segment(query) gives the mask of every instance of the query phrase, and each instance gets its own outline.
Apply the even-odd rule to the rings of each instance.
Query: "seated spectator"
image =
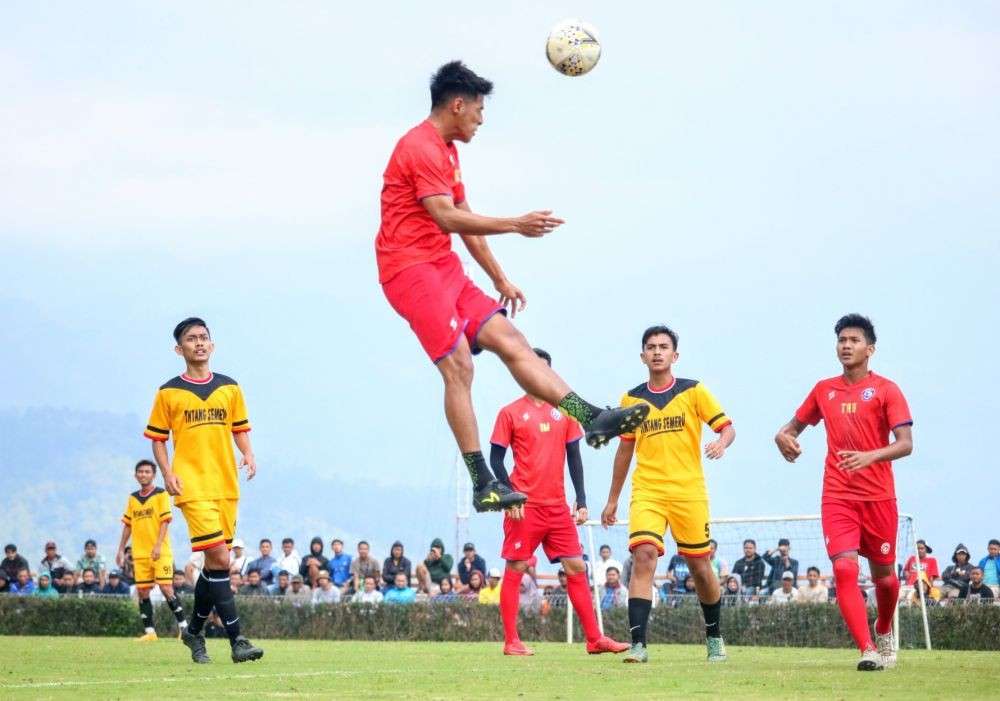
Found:
[[[970,572],[970,579],[968,585],[961,590],[958,598],[968,601],[983,601],[989,604],[996,598],[991,588],[984,583],[983,569],[977,567],[973,567]]]
[[[679,554],[675,554],[670,558],[667,569],[666,578],[664,582],[663,591],[664,596],[668,596],[671,594],[684,594],[688,593],[684,586],[685,581],[689,572],[686,558]]]
[[[54,581],[53,585],[60,594],[72,594],[75,586],[75,574],[71,571],[67,570],[63,574],[62,578]]]
[[[987,556],[981,559],[977,566],[983,571],[983,582],[992,589],[995,596],[1000,595],[1000,540],[995,539],[991,539],[988,544],[988,552]]]
[[[718,544],[714,539],[709,539],[710,551],[710,561],[717,578],[720,583],[725,581],[729,574],[729,564],[717,554]]]
[[[277,565],[277,571],[286,570],[290,575],[298,570],[302,559],[295,547],[294,539],[285,536],[282,541],[282,555],[278,558]]]
[[[624,607],[628,606],[628,590],[620,583],[620,570],[612,565],[607,567],[605,573],[605,584],[599,588],[600,596],[600,605],[603,610],[608,610],[613,608]]]
[[[485,578],[482,572],[477,569],[472,569],[469,574],[469,578],[468,585],[458,593],[463,600],[479,601],[480,594],[484,587]]]
[[[929,556],[933,551],[931,547],[927,545],[923,539],[917,541],[917,555],[920,560],[920,569],[927,573],[930,583],[941,577],[936,558]],[[914,586],[917,580],[916,557],[911,555],[907,560],[904,566],[904,573],[906,584],[910,586]]]
[[[298,573],[303,577],[304,582],[311,587],[315,587],[317,583],[319,570],[322,569],[329,571],[328,560],[323,554],[324,545],[322,540],[318,535],[310,541],[310,552],[302,558],[301,562],[298,569]]]
[[[285,600],[289,601],[296,606],[300,606],[307,603],[311,603],[312,599],[312,591],[310,587],[304,583],[304,579],[300,574],[296,574],[291,577],[289,590],[285,592],[284,596]]]
[[[790,571],[785,571],[781,577],[781,584],[779,589],[771,593],[768,604],[773,605],[782,605],[800,601],[800,596],[799,591],[795,586],[795,575]]]
[[[942,594],[945,598],[958,598],[962,590],[968,586],[971,570],[973,566],[970,561],[970,554],[964,544],[959,543],[956,547],[952,557],[952,564],[947,567],[942,574],[943,581]]]
[[[606,572],[609,567],[615,567],[620,574],[622,570],[622,563],[615,559],[614,560],[611,546],[604,544],[599,547],[599,556],[593,566],[593,571],[594,581],[599,582],[606,582]]]
[[[485,560],[477,554],[474,544],[471,542],[466,542],[463,548],[463,558],[459,561],[457,569],[460,582],[465,586],[469,586],[471,572],[477,570],[482,574],[484,581],[487,570],[487,566]]]
[[[479,591],[479,603],[489,605],[499,605],[500,598],[502,574],[499,568],[494,567],[489,569],[485,586]]]
[[[245,596],[268,596],[270,592],[264,584],[259,570],[249,570],[246,579],[246,583],[239,588],[238,593]]]
[[[428,591],[433,591],[433,585],[440,585],[443,580],[448,579],[452,590],[454,589],[450,580],[453,564],[453,558],[450,554],[446,554],[443,541],[439,538],[435,538],[431,543],[428,554],[422,563],[418,564],[416,571],[417,577],[421,587]]]
[[[377,589],[377,579],[375,575],[369,575],[364,577],[361,591],[353,595],[352,599],[352,603],[375,605],[381,604],[383,600],[383,594]]]
[[[317,580],[318,584],[317,588],[313,590],[312,600],[313,604],[334,604],[341,602],[341,593],[339,589],[333,585],[330,574],[325,570],[320,570]]]
[[[351,576],[350,571],[350,567],[352,560],[351,556],[343,551],[344,547],[343,540],[336,538],[331,541],[332,555],[328,561],[328,566],[331,578],[332,584],[341,589],[343,594],[348,587]]]
[[[820,572],[818,568],[814,566],[810,566],[807,570],[807,586],[798,589],[799,595],[799,601],[803,603],[827,603],[829,596],[828,588],[820,581]]]
[[[9,588],[10,580],[5,572],[0,568],[0,594],[10,593]],[[16,580],[16,574],[15,577]]]
[[[271,588],[271,595],[276,596],[283,596],[290,590],[290,576],[289,572],[285,570],[282,570],[278,573],[275,584]]]
[[[41,561],[38,570],[39,574],[46,573],[50,575],[50,580],[55,581],[61,579],[64,572],[73,570],[69,564],[58,554],[58,550],[55,542],[50,541],[45,544],[45,556]]]
[[[277,571],[277,561],[271,556],[272,548],[272,542],[267,538],[262,538],[259,543],[259,557],[247,564],[247,574],[251,571],[259,571],[261,583],[265,586],[270,587],[274,582],[274,578]]]
[[[557,573],[558,585],[553,587],[546,588],[546,598],[552,607],[566,607],[568,600],[568,591],[567,587],[568,581],[567,575],[564,569],[560,568]]]
[[[234,572],[230,571],[230,587],[233,593],[237,594],[244,583],[242,576],[239,572]]]
[[[793,575],[793,581],[797,582],[799,562],[790,556],[790,542],[788,538],[781,538],[778,542],[777,551],[767,550],[762,558],[770,567],[766,584],[768,591],[774,592],[783,588],[782,583],[783,574],[790,571]]]
[[[25,568],[18,571],[16,580],[10,583],[9,588],[11,594],[24,596],[33,594],[36,588],[36,584],[31,577],[28,569]],[[41,574],[48,574],[46,571]]]
[[[746,539],[743,544],[744,557],[736,561],[733,567],[732,573],[740,577],[743,593],[749,596],[756,595],[764,585],[765,562],[756,551],[756,542],[752,539]]]
[[[100,593],[106,595],[129,595],[130,591],[129,585],[123,583],[119,570],[112,570],[108,575],[108,582],[101,588]],[[173,592],[177,593],[176,587]],[[183,573],[181,575],[183,579]]]
[[[22,569],[29,569],[29,563],[23,556],[18,553],[16,544],[10,543],[5,546],[5,557],[0,563],[0,571],[4,576],[5,582],[11,582],[16,580],[18,571]]]
[[[369,576],[374,576],[377,583],[381,578],[379,562],[370,555],[370,546],[367,541],[361,540],[357,546],[357,557],[353,559],[350,568],[352,583],[351,591],[357,592],[364,588],[364,579]]]
[[[54,598],[59,598],[59,593],[51,583],[51,579],[49,575],[45,573],[41,573],[38,578],[38,584],[32,595],[37,597]]]
[[[941,593],[939,588],[931,584],[927,574],[922,571],[918,582],[915,586],[910,598],[911,605],[919,606],[922,592],[925,605],[930,606],[937,605],[941,598]]]
[[[450,577],[442,578],[438,584],[438,593],[433,596],[431,600],[434,603],[450,603],[458,600],[459,597],[455,591]]]
[[[247,570],[248,559],[245,553],[245,544],[242,539],[238,538],[233,540],[230,552],[230,572],[236,572],[245,578]]]
[[[175,595],[188,594],[193,594],[194,590],[193,587],[188,584],[184,572],[180,570],[174,570],[173,575],[173,580],[172,584]]]
[[[522,576],[519,588],[519,606],[520,610],[534,613],[538,613],[541,609],[542,601],[542,597],[537,585],[535,578],[530,572],[525,571]]]
[[[389,557],[385,558],[382,568],[381,575],[384,589],[392,588],[395,584],[396,579],[396,575],[400,573],[405,574],[408,588],[412,573],[412,566],[410,560],[404,556],[404,545],[398,540],[392,544]]]
[[[383,591],[383,601],[387,604],[413,604],[415,599],[416,590],[409,586],[409,579],[405,573],[400,571],[395,574],[393,586]]]
[[[742,601],[741,585],[738,577],[734,575],[730,575],[726,577],[723,587],[722,602],[723,606],[732,606],[739,605]]]
[[[91,568],[87,568],[83,570],[81,580],[74,588],[74,593],[82,595],[91,595],[100,593],[101,587],[96,572]]]
[[[96,541],[92,539],[88,539],[84,545],[84,553],[78,560],[75,568],[82,580],[83,573],[86,569],[90,569],[94,571],[98,582],[101,587],[106,583],[107,575],[107,569],[104,557],[98,553]]]

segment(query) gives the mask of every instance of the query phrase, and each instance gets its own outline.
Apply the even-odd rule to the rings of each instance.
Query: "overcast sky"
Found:
[[[832,325],[846,311],[870,314],[881,338],[872,368],[899,383],[913,410],[915,453],[895,466],[901,510],[918,515],[920,531],[945,552],[962,539],[979,555],[1000,530],[996,520],[997,460],[989,434],[1000,388],[994,369],[1000,251],[1000,9],[993,3],[650,3],[642,12],[606,3],[467,4],[461,11],[434,12],[414,3],[7,3],[0,13],[0,356],[9,370],[0,399],[4,407],[55,406],[135,414],[143,424],[157,386],[179,370],[169,331],[185,315],[208,318],[218,344],[215,367],[241,381],[249,404],[261,470],[287,470],[289,491],[310,491],[311,475],[441,489],[440,510],[453,510],[454,446],[440,410],[440,379],[377,286],[373,252],[382,171],[397,137],[428,113],[427,78],[439,64],[458,57],[497,85],[478,136],[460,149],[469,202],[475,210],[504,216],[550,207],[568,223],[546,239],[491,238],[495,253],[530,302],[518,325],[580,393],[594,402],[611,403],[645,378],[638,357],[640,332],[651,323],[669,323],[681,334],[678,375],[704,380],[733,418],[738,438],[724,460],[708,467],[713,512],[717,517],[818,512],[824,444],[822,428],[806,432],[803,458],[793,467],[780,459],[771,440],[818,378],[838,374]],[[570,80],[544,61],[544,38],[553,22],[573,14],[592,22],[602,34],[603,58],[591,75]],[[478,359],[475,398],[485,442],[498,408],[520,394],[495,357]],[[585,453],[590,504],[596,514],[606,497],[612,450]]]

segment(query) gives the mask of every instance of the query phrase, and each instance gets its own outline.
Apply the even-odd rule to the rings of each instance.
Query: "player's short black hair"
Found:
[[[479,76],[466,66],[459,59],[442,65],[432,76],[430,86],[432,108],[441,107],[454,97],[465,97],[474,99],[480,96],[489,96],[494,88],[492,82]]]
[[[855,313],[851,313],[840,318],[835,325],[835,333],[838,337],[842,331],[847,328],[857,328],[862,330],[869,345],[876,344],[876,335],[874,327],[870,319],[860,314]]]
[[[756,541],[753,539],[748,538],[743,541],[743,545],[750,544],[754,545],[756,548]]]
[[[265,537],[266,538],[262,538],[259,542],[259,546],[265,543],[272,544],[272,543],[270,539]]]
[[[537,356],[545,360],[547,364],[551,367],[552,363],[552,359],[549,353],[543,349],[535,347],[533,350]]]
[[[88,547],[91,546],[96,547],[97,545],[95,540],[93,539],[87,539],[84,544],[84,547]]]
[[[815,566],[811,566],[807,568],[807,574],[810,572],[814,572],[818,575],[820,575],[821,574],[819,568]]]
[[[617,567],[612,565],[613,566],[609,566],[605,569],[605,573],[606,573],[613,570],[618,574],[620,575],[620,571]]]
[[[179,344],[181,338],[190,328],[198,326],[204,327],[211,337],[211,333],[206,322],[202,319],[198,317],[188,317],[177,324],[173,332],[173,336],[176,342]]]
[[[17,547],[14,543],[9,543],[4,547],[5,553],[15,552],[17,551]]]
[[[137,462],[133,471],[137,472],[140,467],[144,466],[148,466],[152,469],[155,475],[157,468],[156,464],[150,460],[146,459],[142,459]]]
[[[668,335],[671,338],[674,350],[676,351],[678,347],[678,334],[666,325],[655,325],[646,329],[642,335],[642,348],[644,348],[649,338],[655,335],[664,334]]]

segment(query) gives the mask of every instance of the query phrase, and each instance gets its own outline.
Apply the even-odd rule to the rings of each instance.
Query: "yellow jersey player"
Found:
[[[125,560],[125,548],[131,538],[136,591],[138,595],[140,616],[145,630],[139,641],[155,641],[157,637],[153,623],[153,610],[149,595],[153,587],[158,586],[175,617],[181,632],[187,626],[182,607],[173,590],[173,561],[168,530],[172,515],[169,496],[163,489],[153,486],[157,468],[150,460],[141,460],[136,464],[134,473],[140,489],[129,495],[122,518],[123,529],[116,557],[117,567],[123,567]]]
[[[201,318],[189,317],[174,328],[175,352],[185,360],[185,373],[170,380],[159,388],[144,435],[153,441],[153,455],[163,474],[164,484],[187,523],[192,551],[202,551],[205,558],[204,568],[195,586],[194,607],[190,622],[181,637],[196,663],[209,663],[202,628],[215,607],[230,640],[232,660],[236,663],[259,659],[264,653],[242,635],[229,578],[230,549],[236,528],[239,481],[233,446],[234,440],[241,453],[248,480],[256,474],[256,465],[249,437],[250,425],[242,392],[232,378],[209,371],[209,362],[214,346],[207,324]],[[173,460],[169,457],[166,442],[172,435],[174,448]]]
[[[621,406],[649,405],[649,414],[633,433],[623,433],[615,459],[609,497],[601,516],[604,526],[615,524],[618,501],[634,454],[638,462],[632,480],[632,497],[629,512],[629,547],[634,561],[629,587],[628,614],[632,646],[624,662],[647,662],[646,628],[651,607],[652,583],[658,557],[664,554],[664,536],[668,527],[680,553],[686,559],[705,618],[709,662],[725,661],[726,655],[720,627],[721,589],[711,564],[708,496],[701,460],[702,423],[707,425],[720,436],[703,449],[708,459],[719,459],[735,438],[735,431],[728,417],[710,392],[698,381],[673,377],[672,366],[678,359],[676,332],[665,326],[654,326],[643,332],[641,359],[648,369],[649,380],[623,395]]]

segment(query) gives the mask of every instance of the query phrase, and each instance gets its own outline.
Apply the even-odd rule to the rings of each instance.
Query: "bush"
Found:
[[[244,632],[252,638],[448,641],[502,641],[502,629],[498,608],[463,602],[446,605],[381,606],[377,607],[343,604],[296,607],[281,599],[247,597],[237,599]],[[131,598],[104,597],[45,599],[28,597],[0,596],[0,635],[133,636],[141,633],[136,604]],[[823,647],[850,647],[852,643],[835,604],[825,605],[751,606],[724,607],[722,625],[727,644],[736,645]],[[934,648],[1000,650],[1000,606],[951,606],[928,609]],[[657,607],[652,614],[649,631],[650,643],[702,643],[705,635],[700,606],[687,604],[675,608]],[[565,640],[565,609],[554,608],[548,616],[521,616],[520,629],[524,640],[557,642]],[[905,608],[900,611],[903,646],[917,649],[924,645],[919,609]],[[625,637],[628,616],[623,608],[604,612],[605,628],[613,635]],[[164,605],[156,609],[156,628],[163,635],[176,630],[172,614]],[[575,639],[582,640],[582,632],[577,621]],[[190,613],[192,602],[188,596],[183,605]]]

